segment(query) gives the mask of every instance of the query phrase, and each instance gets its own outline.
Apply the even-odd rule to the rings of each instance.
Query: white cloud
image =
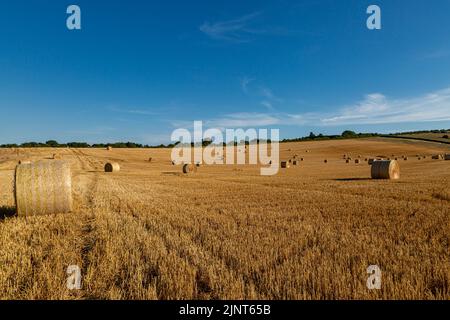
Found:
[[[374,124],[393,123],[416,122],[441,121],[450,121],[450,88],[449,88],[416,97],[400,99],[390,99],[381,94],[373,94],[369,95],[362,101],[348,107],[344,108],[335,115],[320,117],[320,123],[325,125],[362,124]]]
[[[201,25],[199,29],[204,33],[213,39],[218,40],[225,40],[233,42],[247,42],[252,40],[248,35],[256,34],[255,30],[247,29],[248,25],[258,16],[262,13],[258,12],[255,12],[232,20],[215,22],[215,23],[206,22]]]

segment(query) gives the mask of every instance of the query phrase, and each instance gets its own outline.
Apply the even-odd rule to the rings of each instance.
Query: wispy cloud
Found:
[[[297,126],[302,125],[322,127],[327,126],[358,125],[371,125],[393,123],[432,122],[439,121],[450,121],[450,87],[445,89],[425,94],[420,96],[400,99],[391,99],[380,93],[369,94],[359,101],[344,107],[336,107],[337,112],[331,113],[283,113],[272,110],[268,112],[258,113],[233,113],[204,121],[205,126],[209,127],[226,128],[248,127],[287,126]],[[271,104],[264,105],[269,109]],[[190,124],[184,121],[185,126]]]
[[[162,113],[153,110],[143,109],[127,109],[115,107],[107,107],[108,111],[120,113],[132,114],[137,115],[143,115],[150,116],[159,115]]]
[[[343,108],[338,114],[320,119],[320,123],[324,125],[363,124],[374,124],[393,123],[416,122],[443,121],[450,121],[450,88],[448,88],[416,97],[399,99],[391,99],[381,94],[372,94],[368,95],[361,101],[353,105]]]
[[[245,43],[254,40],[256,36],[260,35],[273,36],[290,36],[300,34],[308,34],[305,32],[300,32],[291,30],[277,26],[266,26],[262,27],[256,25],[257,19],[263,15],[260,11],[252,13],[230,20],[214,22],[205,22],[199,27],[200,31],[215,40],[222,40],[235,43]]]
[[[429,52],[422,56],[421,59],[438,59],[443,58],[450,57],[450,49],[441,49],[430,52]]]
[[[248,77],[244,77],[240,79],[240,83],[242,91],[246,94],[250,93],[249,92],[249,85],[254,79]]]

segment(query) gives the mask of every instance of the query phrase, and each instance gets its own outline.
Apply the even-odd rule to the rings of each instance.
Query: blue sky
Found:
[[[450,0],[380,1],[351,0],[267,1],[140,1],[84,1],[18,0],[3,5],[0,16],[0,143],[15,143],[53,139],[63,142],[76,141],[98,142],[111,141],[131,141],[153,144],[170,142],[170,133],[178,127],[191,127],[194,120],[203,120],[206,127],[250,127],[279,128],[281,138],[307,135],[310,131],[334,134],[349,129],[365,132],[389,132],[450,127]],[[81,7],[82,30],[70,31],[66,28],[66,9],[72,3]],[[372,4],[380,5],[382,15],[382,29],[373,31],[366,28],[367,7]]]

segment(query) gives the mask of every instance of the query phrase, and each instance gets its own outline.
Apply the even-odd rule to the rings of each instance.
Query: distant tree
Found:
[[[45,142],[46,145],[50,147],[58,147],[59,145],[59,143],[55,140],[49,140]]]
[[[357,134],[353,131],[349,130],[345,130],[341,135],[344,137],[355,137],[356,135]]]
[[[316,137],[316,135],[312,132],[310,132],[309,137],[311,139],[315,139]]]

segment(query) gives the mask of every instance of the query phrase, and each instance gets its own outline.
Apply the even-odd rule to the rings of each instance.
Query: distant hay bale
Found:
[[[111,146],[107,146],[106,150],[111,151],[113,148]]]
[[[359,164],[360,163],[360,159],[355,159],[355,164]]]
[[[370,158],[372,159],[368,159],[368,164],[371,165],[372,165],[375,160],[376,159]]]
[[[197,167],[195,165],[191,164],[184,164],[182,169],[183,173],[187,174],[190,173],[195,172],[197,171]]]
[[[292,163],[293,166],[297,166],[298,165],[298,161],[297,160],[293,160]]]
[[[15,172],[15,190],[14,190],[17,213],[20,216],[41,215],[59,213],[66,213],[72,211],[72,190],[71,169],[69,163],[64,161],[48,161],[43,160],[32,163],[25,163],[17,165]]]
[[[436,155],[434,155],[433,154],[432,159],[437,160],[442,160],[443,158],[444,157],[440,154]]]
[[[106,163],[104,169],[105,172],[116,172],[120,171],[120,167],[119,163],[113,162],[108,162],[110,163]]]
[[[29,160],[20,160],[19,159],[18,164],[31,164],[31,161]]]
[[[300,161],[304,161],[304,158],[300,158]]]
[[[56,154],[56,153],[52,155],[52,159],[58,159],[56,160],[62,159],[62,156],[58,154]]]
[[[291,163],[292,163],[292,159],[289,159],[288,162]]]
[[[350,163],[350,160],[348,159],[346,159],[346,163]]]
[[[378,160],[373,162],[371,169],[371,175],[372,179],[390,179],[395,180],[400,178],[400,167],[397,161],[393,160],[389,161],[390,160]]]
[[[281,161],[281,168],[290,168],[290,166],[288,162],[286,161]]]
[[[408,157],[404,157],[403,160],[406,161],[408,160]]]
[[[445,154],[444,160],[445,159],[446,160],[450,160],[450,154]]]
[[[421,157],[416,158],[419,160],[421,160]]]

